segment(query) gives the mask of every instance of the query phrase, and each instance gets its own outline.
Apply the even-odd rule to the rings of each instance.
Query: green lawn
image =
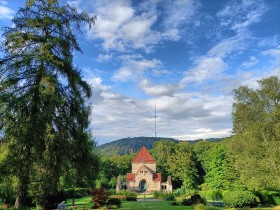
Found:
[[[123,210],[141,210],[145,209],[158,210],[167,210],[171,209],[184,210],[193,210],[193,207],[187,206],[173,206],[169,204],[172,202],[168,201],[161,201],[157,202],[123,202],[121,208],[118,209]]]

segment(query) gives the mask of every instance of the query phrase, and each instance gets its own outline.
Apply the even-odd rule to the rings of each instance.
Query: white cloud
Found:
[[[114,56],[110,53],[106,54],[99,54],[96,60],[99,62],[105,62],[110,61],[113,57]]]
[[[173,1],[146,1],[139,3],[138,7],[133,7],[131,1],[126,1],[118,0],[116,1],[98,1],[92,4],[96,9],[94,13],[97,15],[97,19],[95,27],[88,31],[88,37],[91,39],[100,39],[102,42],[103,48],[108,49],[112,49],[120,51],[124,51],[128,49],[143,49],[147,52],[149,52],[158,44],[163,40],[179,40],[182,36],[182,32],[184,29],[180,26],[193,23],[192,19],[196,13],[197,5],[196,1],[191,0]],[[158,19],[160,15],[164,16],[163,20]],[[161,11],[157,8],[161,7]]]
[[[246,61],[241,64],[241,67],[243,67],[247,68],[253,66],[259,62],[259,60],[254,56],[250,56],[249,61]]]
[[[136,74],[133,74],[133,69],[129,68],[131,67],[124,66],[122,67],[116,72],[115,73],[112,77],[113,82],[114,81],[121,82],[125,82],[130,80],[135,79]]]
[[[11,9],[5,6],[0,5],[0,19],[12,19],[14,14],[16,14],[14,13],[16,12]]]
[[[161,96],[155,99],[134,99],[114,92],[112,88],[108,87],[104,88],[101,78],[97,78],[93,81],[96,83],[95,88],[95,94],[93,98],[92,122],[93,134],[98,142],[102,144],[104,140],[114,140],[129,136],[154,136],[154,106],[157,105],[157,125],[158,136],[167,137],[175,137],[183,140],[187,139],[207,137],[220,137],[230,133],[222,130],[231,131],[231,107],[233,99],[231,96],[211,96],[200,93],[178,93],[171,95]],[[198,130],[202,128],[204,130]]]
[[[0,4],[3,5],[7,5],[7,1],[2,1],[4,0],[0,1]]]
[[[181,81],[181,85],[192,84],[201,84],[207,80],[217,79],[220,76],[224,69],[225,69],[226,65],[222,59],[218,57],[201,57],[203,58],[199,58],[196,62],[197,63],[195,67],[186,71],[184,76],[182,80]]]
[[[157,33],[152,33],[151,27],[154,23],[156,21],[157,15],[148,11],[144,11],[140,14],[136,14],[136,10],[131,5],[129,1],[105,1],[102,3],[100,1],[96,10],[97,19],[96,24],[88,33],[89,38],[94,39],[98,38],[103,40],[103,47],[106,49],[113,49],[117,50],[122,51],[129,47],[137,49],[138,48],[146,48],[146,45],[150,45],[157,41]]]
[[[233,36],[235,37],[228,38],[221,41],[213,47],[208,51],[208,56],[216,56],[222,58],[223,58],[232,54],[235,52],[239,52],[245,49],[246,47],[246,37],[242,36],[243,37],[237,36]]]
[[[213,130],[208,128],[203,128],[205,129],[197,129],[185,134],[177,136],[171,136],[174,138],[182,140],[195,140],[199,139],[216,138],[227,137],[231,136],[232,132],[232,129],[228,128],[230,129],[217,130]]]
[[[222,27],[229,28],[233,30],[238,33],[241,33],[247,30],[249,26],[256,23],[260,21],[262,16],[267,11],[267,7],[263,2],[262,0],[255,1],[257,0],[244,0],[242,1],[231,1],[221,10],[216,14],[219,19],[220,17],[220,23]]]
[[[142,79],[146,70],[151,70],[160,68],[162,64],[160,60],[154,59],[149,60],[141,58],[133,57],[134,56],[130,57],[129,55],[129,57],[125,57],[123,58],[124,64],[116,71],[112,77],[112,80],[118,82],[136,81]]]
[[[145,93],[150,96],[157,96],[172,96],[179,88],[180,87],[176,84],[171,84],[157,85],[153,85],[146,79],[144,79],[140,84],[140,86]]]

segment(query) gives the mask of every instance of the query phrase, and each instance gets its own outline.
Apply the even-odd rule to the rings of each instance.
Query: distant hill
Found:
[[[154,137],[131,137],[133,138],[128,137],[130,138],[125,138],[121,139],[108,143],[98,146],[99,151],[100,149],[101,154],[107,155],[120,154],[120,155],[129,154],[137,152],[141,149],[142,146],[145,146],[148,150],[153,148],[152,147],[154,142],[161,140],[166,140],[176,142],[180,142],[172,138]]]
[[[148,150],[152,149],[153,143],[160,140],[166,140],[178,143],[178,142],[181,142],[172,138],[156,137],[127,137],[129,138],[125,138],[114,141],[98,146],[99,151],[104,155],[108,156],[116,154],[122,155],[129,154],[137,152],[141,149],[142,146],[145,146]],[[221,138],[208,138],[210,139],[205,139],[206,141],[213,142],[218,142],[222,140]],[[203,139],[200,139],[196,140],[188,141],[189,143],[194,144],[204,140]]]

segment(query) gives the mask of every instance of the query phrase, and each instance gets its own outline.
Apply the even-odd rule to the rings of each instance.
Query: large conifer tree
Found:
[[[80,71],[73,66],[72,59],[74,50],[81,51],[71,28],[73,25],[79,32],[82,22],[91,25],[95,23],[95,17],[91,17],[84,13],[78,13],[76,9],[66,5],[60,6],[57,0],[28,0],[25,7],[19,10],[13,19],[14,27],[4,29],[3,39],[4,57],[0,59],[0,90],[1,120],[2,130],[6,139],[9,139],[9,153],[5,164],[9,164],[10,173],[16,175],[18,179],[18,187],[16,204],[17,208],[25,205],[28,193],[33,190],[36,202],[44,209],[48,209],[51,197],[56,195],[59,190],[59,184],[60,178],[70,167],[80,165],[76,162],[87,157],[92,160],[93,156],[89,142],[90,137],[88,131],[90,108],[86,102],[91,95],[91,87],[81,78]]]

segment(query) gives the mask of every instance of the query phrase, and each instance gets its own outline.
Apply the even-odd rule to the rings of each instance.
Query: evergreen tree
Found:
[[[0,59],[0,88],[1,122],[3,134],[9,142],[9,151],[5,164],[9,165],[11,174],[15,175],[18,179],[17,199],[15,206],[18,208],[26,205],[28,192],[32,190],[38,204],[44,209],[48,209],[53,196],[57,195],[60,188],[60,176],[65,175],[71,166],[77,167],[85,155],[96,160],[90,150],[89,142],[88,119],[90,112],[90,107],[86,101],[91,95],[91,88],[81,77],[79,69],[75,68],[72,63],[74,50],[82,52],[70,27],[74,26],[79,32],[82,22],[91,25],[95,23],[95,17],[90,17],[85,13],[79,13],[68,5],[60,6],[57,0],[28,0],[25,7],[19,10],[13,19],[14,27],[10,28],[4,28],[3,38],[4,57]],[[77,174],[81,171],[77,168]]]

